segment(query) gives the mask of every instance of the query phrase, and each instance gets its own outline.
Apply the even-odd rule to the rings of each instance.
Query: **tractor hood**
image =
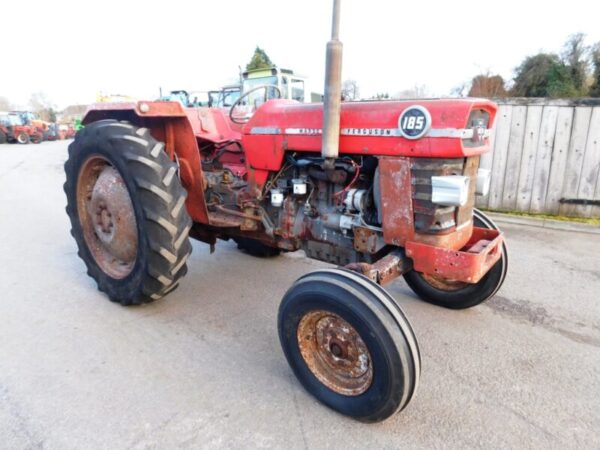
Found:
[[[355,154],[381,156],[399,156],[453,158],[482,154],[489,150],[490,134],[497,108],[494,103],[481,99],[450,99],[420,100],[405,101],[371,101],[342,103],[339,154]],[[260,107],[243,129],[243,143],[252,167],[275,170],[282,160],[284,151],[295,151],[320,153],[323,115],[323,104],[303,104],[286,100],[272,100]]]

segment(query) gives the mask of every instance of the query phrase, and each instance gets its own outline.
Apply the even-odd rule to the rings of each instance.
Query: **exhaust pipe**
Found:
[[[340,118],[341,107],[342,61],[343,45],[339,39],[340,11],[341,0],[334,0],[333,7],[332,30],[331,40],[327,43],[326,58],[326,67],[324,93],[324,102],[322,136],[322,156],[325,160],[325,168],[332,169],[339,152]]]

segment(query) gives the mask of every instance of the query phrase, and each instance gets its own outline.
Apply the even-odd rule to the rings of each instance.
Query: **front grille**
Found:
[[[432,158],[415,158],[411,159],[412,191],[415,231],[419,233],[436,234],[443,234],[451,232],[458,226],[471,220],[475,194],[476,182],[476,174],[479,162],[479,157],[471,157],[467,158],[450,159]],[[448,175],[462,175],[470,177],[470,187],[469,198],[466,204],[460,207],[447,207],[438,205],[431,202],[432,195],[431,176],[446,176]]]

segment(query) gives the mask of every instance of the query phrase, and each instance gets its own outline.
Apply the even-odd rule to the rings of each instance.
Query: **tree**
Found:
[[[342,98],[346,101],[350,101],[359,100],[360,96],[360,90],[357,81],[350,79],[343,81],[342,90]]]
[[[32,94],[29,101],[29,105],[32,111],[38,114],[41,120],[52,122],[56,120],[55,106],[47,97],[45,93],[40,91]]]
[[[6,97],[2,96],[0,96],[0,111],[8,111],[14,108],[11,102]]]
[[[264,50],[257,46],[252,57],[250,61],[246,66],[246,70],[268,69],[274,66],[274,65]]]
[[[510,94],[517,96],[530,97],[570,97],[577,96],[578,91],[572,78],[570,67],[561,60],[558,55],[549,53],[542,53],[526,58],[519,67],[515,71],[514,85]]]
[[[374,100],[386,100],[390,99],[390,97],[389,93],[385,92],[381,92],[383,93],[378,93],[372,96],[371,99]]]
[[[600,41],[592,47],[591,52],[591,62],[593,66],[594,70],[593,75],[593,81],[589,91],[589,96],[594,97],[600,97]]]
[[[468,93],[468,97],[483,97],[492,98],[505,97],[507,93],[504,80],[500,75],[491,75],[488,71],[488,73],[475,76],[472,80],[470,89]]]
[[[562,60],[568,67],[571,79],[576,90],[579,95],[585,95],[587,88],[586,82],[587,80],[587,70],[588,64],[585,59],[585,55],[588,49],[584,43],[585,35],[582,33],[577,33],[570,36],[569,37],[563,48]]]

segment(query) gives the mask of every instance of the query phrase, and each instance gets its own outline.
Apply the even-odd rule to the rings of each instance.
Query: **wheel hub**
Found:
[[[104,272],[115,278],[123,278],[131,271],[136,260],[138,239],[136,219],[130,196],[124,181],[118,171],[104,159],[100,157],[94,157],[87,160],[81,168],[77,188],[79,216],[85,240],[95,260]]]
[[[297,337],[301,354],[310,370],[321,382],[334,391],[342,395],[353,396],[359,395],[366,391],[372,383],[373,373],[371,358],[370,354],[364,342],[356,330],[346,321],[336,314],[326,311],[311,311],[303,316],[298,326]]]

